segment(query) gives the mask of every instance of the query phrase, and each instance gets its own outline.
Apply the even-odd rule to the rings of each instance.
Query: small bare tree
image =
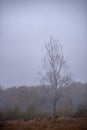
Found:
[[[43,60],[44,68],[40,74],[41,80],[41,82],[42,80],[44,85],[45,83],[44,87],[46,87],[46,85],[50,87],[51,89],[49,90],[53,91],[50,93],[52,94],[51,97],[53,97],[53,115],[57,114],[56,113],[56,110],[57,104],[59,97],[59,91],[61,88],[62,87],[70,84],[71,80],[70,73],[68,72],[68,68],[66,63],[66,59],[64,57],[62,49],[62,46],[61,46],[59,41],[58,40],[54,40],[51,36],[50,39],[49,43],[45,44],[45,55],[43,56]]]

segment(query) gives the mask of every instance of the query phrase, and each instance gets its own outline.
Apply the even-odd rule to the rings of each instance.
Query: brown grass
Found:
[[[23,121],[24,120],[16,121],[12,121],[0,122],[0,130],[87,130],[87,118],[70,118],[66,117],[68,118],[60,117],[62,118],[54,119],[47,119],[37,120]]]

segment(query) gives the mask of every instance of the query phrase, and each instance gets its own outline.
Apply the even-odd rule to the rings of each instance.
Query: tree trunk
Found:
[[[53,104],[53,116],[57,115],[56,114],[57,101],[57,100],[56,96],[55,96]]]

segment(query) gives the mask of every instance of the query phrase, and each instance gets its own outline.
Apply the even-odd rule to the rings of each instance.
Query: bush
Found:
[[[82,104],[84,105],[79,105],[76,113],[75,114],[76,117],[87,116],[87,104]]]

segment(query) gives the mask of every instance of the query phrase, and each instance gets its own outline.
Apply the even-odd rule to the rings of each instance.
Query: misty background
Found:
[[[73,77],[75,81],[87,82],[87,1],[85,0],[31,0],[24,0],[26,1],[20,0],[16,1],[12,0],[0,0],[0,84],[5,87],[17,86],[22,85],[37,85],[39,84],[39,80],[37,78],[37,74],[38,72],[41,68],[41,59],[43,55],[43,51],[42,50],[43,44],[49,42],[49,38],[51,35],[55,39],[59,40],[63,47],[64,55],[66,57],[68,57],[67,62],[69,66],[70,71],[73,73]]]

